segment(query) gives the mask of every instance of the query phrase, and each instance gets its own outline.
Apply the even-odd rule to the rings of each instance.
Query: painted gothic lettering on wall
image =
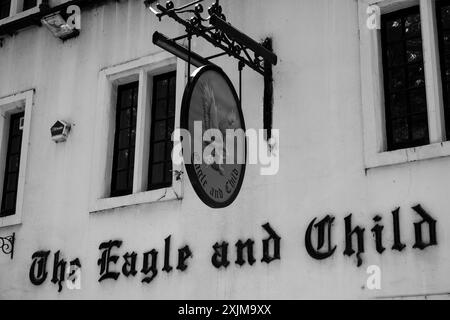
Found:
[[[332,246],[332,235],[333,225],[335,218],[329,215],[316,223],[317,218],[313,219],[308,226],[305,236],[305,246],[308,253],[311,257],[317,260],[323,260],[332,256],[337,249],[337,245]],[[436,226],[437,222],[420,204],[411,208],[422,219],[414,223],[415,241],[411,248],[423,250],[431,246],[437,245]],[[345,228],[345,248],[343,254],[349,257],[356,256],[357,266],[360,267],[363,262],[362,255],[365,251],[365,229],[357,225],[353,225],[352,214],[350,214],[344,218]],[[383,242],[383,235],[384,225],[382,225],[382,216],[376,215],[373,219],[374,223],[374,227],[370,230],[373,234],[376,250],[379,254],[383,254],[386,249]],[[392,211],[393,223],[393,243],[391,249],[401,252],[407,246],[401,242],[401,232],[399,219],[400,207]],[[312,236],[315,231],[316,237]],[[327,245],[325,247],[325,240]]]

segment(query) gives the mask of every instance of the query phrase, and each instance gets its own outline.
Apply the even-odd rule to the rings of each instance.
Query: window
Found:
[[[448,13],[445,8],[450,4],[449,0],[358,0],[359,17],[361,80],[365,169],[367,169],[450,156],[450,125],[449,108],[444,106],[449,105],[447,73],[447,47]],[[373,28],[373,11],[381,16],[379,28]]]
[[[31,90],[1,98],[0,99],[0,192],[1,196],[0,201],[0,227],[9,226],[21,223],[24,192],[25,184],[28,150],[30,146],[30,135],[31,109],[33,104],[34,90]]]
[[[8,17],[10,14],[11,0],[0,0],[0,19],[2,19]]]
[[[437,2],[436,8],[437,18],[437,22],[439,33],[439,47],[441,67],[442,86],[445,116],[446,122],[445,121],[446,134],[447,140],[450,140],[450,1],[441,1],[443,0]]]
[[[388,150],[393,150],[421,146],[429,143],[428,130],[428,121],[422,43],[421,31],[420,8],[416,6],[410,8],[383,15],[381,24],[383,60],[385,104],[385,116]]]
[[[31,14],[39,12],[39,6],[43,0],[0,0],[0,24],[7,23],[26,16]]]
[[[171,154],[173,146],[172,137],[175,120],[175,102],[176,72],[170,72],[153,77],[153,100],[152,105],[150,150],[148,176],[148,190],[155,190],[172,186],[172,165]],[[133,194],[133,184],[135,149],[137,113],[139,82],[135,82],[118,87],[116,115],[116,122],[112,179],[111,184],[111,197]]]
[[[93,213],[142,204],[183,199],[183,165],[171,161],[172,143],[172,132],[179,127],[179,119],[183,89],[185,85],[186,63],[164,51],[158,53],[121,64],[106,68],[99,73],[99,86],[95,118],[94,151],[91,168],[91,195],[89,212]]]
[[[5,169],[3,190],[1,206],[0,217],[10,216],[15,214],[16,206],[18,181],[19,177],[19,169],[21,150],[24,112],[17,113],[10,116],[9,131],[7,152]]]
[[[173,147],[173,143],[171,137],[173,132],[175,120],[175,97],[176,75],[175,71],[154,77],[153,82],[153,100],[152,107],[151,142],[149,168],[149,190],[152,190],[171,186],[172,182],[172,165],[171,154]]]
[[[111,191],[111,196],[121,196],[132,193],[133,182],[136,129],[137,102],[138,94],[138,82],[134,82],[129,84],[120,86],[118,88],[116,114],[116,124],[114,148],[113,170],[112,174]]]
[[[24,0],[23,3],[23,7],[22,11],[25,11],[32,8],[37,6],[37,0]]]

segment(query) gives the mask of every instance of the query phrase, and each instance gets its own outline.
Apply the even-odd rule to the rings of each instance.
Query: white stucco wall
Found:
[[[238,198],[229,208],[218,211],[207,208],[195,194],[188,180],[184,180],[184,199],[115,209],[95,214],[89,214],[89,188],[93,154],[92,143],[96,125],[95,116],[99,70],[161,51],[150,40],[155,29],[173,36],[181,34],[182,29],[167,19],[160,23],[145,9],[141,1],[114,2],[82,13],[81,36],[63,43],[55,38],[44,28],[35,27],[6,39],[0,51],[0,97],[31,88],[36,90],[32,115],[22,225],[0,228],[0,237],[16,232],[14,260],[0,253],[0,298],[146,298],[222,298],[365,298],[450,292],[450,245],[448,184],[450,180],[450,157],[364,171],[364,161],[357,0],[288,0],[282,1],[228,0],[221,1],[229,22],[257,40],[270,36],[280,63],[274,68],[274,127],[280,129],[280,170],[277,176],[260,176],[258,166],[248,166],[243,186]],[[142,266],[142,253],[154,248],[159,250],[159,269],[162,265],[164,239],[172,234],[172,265],[176,265],[177,248],[189,244],[194,256],[185,273],[174,269],[169,275],[161,271],[151,284],[141,284],[141,275],[99,283],[98,247],[101,242],[116,239],[124,241],[117,253],[138,252],[138,272]],[[304,237],[309,221],[327,214],[336,216],[333,240],[338,247],[332,258],[322,261],[313,260],[305,250]],[[248,128],[262,128],[263,78],[248,68],[244,71],[243,94],[243,113]],[[78,257],[82,264],[82,289],[57,291],[57,286],[50,282],[54,254],[59,249],[68,260]],[[413,222],[420,219],[410,208],[419,203],[437,220],[438,245],[423,251],[411,248],[414,242]],[[353,212],[353,223],[366,227],[364,264],[357,269],[354,257],[344,257],[344,218]],[[262,251],[261,240],[267,236],[260,227],[268,221],[281,237],[281,260],[268,265],[260,262]],[[42,286],[33,286],[28,277],[32,254],[39,250],[52,250],[47,267],[50,276]],[[254,238],[257,262],[252,266],[236,266],[234,244],[238,239]],[[218,271],[211,265],[212,245],[221,240],[229,241],[230,267]],[[67,143],[56,144],[50,140],[49,128],[58,119],[70,120],[74,126]],[[401,206],[402,239],[408,247],[402,252],[392,251],[392,210]],[[384,216],[386,252],[377,255],[371,231],[375,214]],[[374,264],[380,266],[382,273],[382,291],[372,291],[365,288],[367,278],[366,267]],[[237,65],[230,57],[217,60],[237,86]],[[194,45],[197,52],[205,55],[212,50],[200,41]],[[116,269],[121,270],[121,259]]]

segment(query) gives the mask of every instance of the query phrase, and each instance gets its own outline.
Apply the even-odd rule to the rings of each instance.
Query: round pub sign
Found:
[[[201,200],[207,205],[213,208],[223,208],[229,206],[236,198],[239,192],[244,178],[246,163],[246,149],[245,126],[239,99],[231,82],[223,70],[216,66],[204,66],[199,68],[192,74],[190,83],[184,93],[181,114],[181,127],[189,133],[190,141],[186,149],[185,138],[183,135],[183,154],[188,175],[195,191]]]

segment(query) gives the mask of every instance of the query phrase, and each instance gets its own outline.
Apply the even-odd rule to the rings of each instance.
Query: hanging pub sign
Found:
[[[182,103],[181,118],[181,128],[185,130],[190,139],[189,143],[183,143],[183,154],[187,172],[195,192],[205,204],[213,208],[223,208],[229,206],[236,198],[240,190],[244,177],[246,165],[246,149],[245,126],[241,105],[235,90],[230,80],[221,68],[214,65],[199,67],[192,75],[189,83],[185,90]],[[187,138],[183,135],[183,142]]]
[[[192,65],[200,68],[193,73],[191,81],[185,91],[183,99],[181,117],[181,128],[185,131],[182,137],[189,136],[190,143],[182,142],[184,159],[188,175],[196,193],[204,203],[213,208],[223,208],[229,206],[236,198],[242,185],[246,163],[246,150],[245,127],[241,107],[242,96],[240,91],[239,100],[231,82],[225,73],[210,60],[227,55],[237,60],[238,64],[240,89],[242,78],[242,70],[246,65],[264,77],[263,108],[263,119],[264,127],[267,131],[267,139],[271,139],[273,95],[273,85],[272,66],[277,65],[277,55],[272,51],[272,39],[267,37],[263,43],[259,43],[231,25],[227,20],[219,0],[215,0],[207,10],[202,5],[203,0],[198,0],[176,7],[173,1],[166,1],[165,6],[155,1],[145,0],[144,4],[160,21],[165,17],[171,18],[186,30],[186,34],[171,39],[156,31],[153,36],[153,43],[188,63],[188,75]],[[205,40],[221,52],[205,58],[192,51],[191,41],[194,36]],[[176,42],[187,40],[187,48]],[[186,18],[187,13],[190,17]]]

